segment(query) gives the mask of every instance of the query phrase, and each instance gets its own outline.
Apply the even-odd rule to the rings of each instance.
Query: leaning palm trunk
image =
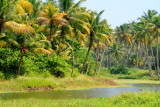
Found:
[[[88,49],[85,60],[84,60],[82,68],[81,73],[83,73],[83,70],[87,61],[89,54],[90,51],[92,47],[93,43],[94,35],[93,31],[91,31],[90,36],[90,41]]]
[[[51,20],[50,25],[50,31],[49,40],[52,41],[52,36],[53,26],[53,22]]]
[[[17,78],[20,74],[21,69],[23,62],[23,60],[24,52],[22,47],[20,50],[20,59],[18,67],[17,76]]]
[[[86,76],[88,74],[90,66],[90,63],[88,63],[87,69],[86,72]]]
[[[98,70],[95,76],[99,76],[98,75],[100,72],[102,64],[102,60],[103,61],[106,48],[103,50],[103,51],[102,55],[98,69]]]
[[[97,47],[96,56],[96,62],[94,75],[96,75],[98,66],[98,61],[100,53],[99,52]]]
[[[152,64],[152,57],[151,57],[147,59],[150,59],[148,61],[149,73],[152,78],[154,78],[154,74],[152,72],[151,64],[152,66],[151,62]]]
[[[71,78],[73,76],[74,70],[74,50],[72,48],[72,67]]]
[[[144,45],[145,51],[144,59],[145,57],[145,59],[143,67],[144,68],[147,66],[148,62],[148,55],[149,57],[148,52],[148,47],[146,41],[145,43],[145,47]]]
[[[136,68],[138,68],[139,67],[138,62],[138,49],[139,51],[138,47],[138,43],[137,43],[136,56],[137,57],[136,62]]]
[[[154,74],[152,72],[152,67],[151,69],[152,61],[152,57],[149,57],[148,48],[147,44],[146,46],[146,65],[148,65],[149,71],[150,76],[153,77],[154,77]]]
[[[0,19],[0,33],[1,33],[3,26],[5,22],[3,19],[3,16],[1,14]]]

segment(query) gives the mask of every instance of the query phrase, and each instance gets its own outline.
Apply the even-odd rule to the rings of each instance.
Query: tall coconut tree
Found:
[[[20,52],[20,59],[17,72],[17,76],[19,76],[21,69],[21,67],[23,63],[23,57],[25,53],[28,49],[27,48],[27,44],[29,43],[29,39],[33,34],[34,36],[35,32],[33,28],[31,26],[23,24],[19,24],[13,21],[9,21],[5,23],[4,26],[4,28],[8,34],[9,32],[11,36],[12,34],[12,38],[10,38],[10,42],[11,42],[16,46],[19,48]]]
[[[154,77],[153,72],[152,74],[152,70],[150,66],[151,66],[151,61],[150,63],[151,59],[150,61],[151,58],[149,56],[149,48],[151,45],[153,39],[153,35],[151,33],[151,29],[152,31],[153,24],[150,23],[146,20],[142,20],[142,21],[138,23],[138,27],[137,36],[136,38],[142,41],[142,42],[144,46],[145,50],[144,53],[145,51],[144,57],[145,55],[144,60],[145,60],[144,65],[145,66],[148,64],[149,69],[150,67],[149,72],[152,77]]]
[[[59,9],[55,7],[49,2],[42,8],[42,11],[38,11],[38,12],[41,16],[42,17],[38,17],[36,20],[38,24],[43,25],[49,25],[49,29],[50,29],[48,37],[48,40],[51,41],[52,44],[53,40],[53,35],[57,33],[56,32],[60,26],[65,25],[66,21],[63,17],[68,14],[64,13],[59,13]]]
[[[119,44],[115,43],[111,46],[109,46],[108,54],[111,56],[112,56],[113,60],[114,59],[116,63],[116,67],[120,66],[119,65],[119,59],[124,57],[124,51],[123,53],[122,48]]]
[[[97,14],[93,12],[90,13],[92,17],[90,18],[88,22],[91,26],[90,27],[90,31],[89,40],[88,49],[85,59],[83,63],[83,65],[82,69],[83,70],[88,58],[90,52],[92,47],[93,47],[93,44],[96,39],[104,38],[103,39],[105,38],[105,40],[107,36],[106,36],[105,32],[102,32],[101,29],[105,26],[101,23],[100,16],[103,14],[104,10],[103,10]],[[80,71],[82,72],[84,71],[82,71]]]
[[[124,52],[127,54],[125,54],[126,56],[125,55],[124,59],[123,63],[126,65],[127,64],[129,60],[129,55],[130,57],[129,52],[130,50],[127,48],[132,45],[133,39],[133,34],[132,36],[133,29],[131,28],[131,24],[124,24],[122,25],[121,26],[116,28],[115,31],[116,32],[115,35],[117,40],[119,41],[120,39],[120,41],[123,45]]]
[[[159,64],[159,44],[160,30],[160,16],[158,16],[154,18],[152,22],[154,25],[153,26],[152,33],[154,33],[154,36],[156,39],[157,46],[156,51],[156,57],[157,61],[156,59],[157,67],[157,72],[159,77],[160,77]]]
[[[112,34],[113,30],[109,27],[107,20],[103,20],[99,23],[101,23],[101,26],[99,26],[99,34],[98,32],[97,36],[94,41],[93,45],[95,52],[95,58],[96,62],[95,71],[95,75],[96,77],[99,73],[101,69],[101,66],[103,61],[104,55],[106,51],[107,46],[112,44]]]

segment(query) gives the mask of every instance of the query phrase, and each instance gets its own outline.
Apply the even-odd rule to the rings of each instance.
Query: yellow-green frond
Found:
[[[9,30],[11,32],[13,32],[17,34],[22,34],[26,33],[30,34],[31,33],[35,33],[33,28],[31,26],[23,24],[19,24],[13,21],[9,21],[4,24],[4,29]]]
[[[0,38],[2,38],[6,36],[4,33],[0,33]]]
[[[8,43],[2,40],[0,40],[0,48],[5,47],[7,44]]]
[[[43,48],[36,48],[32,51],[34,51],[34,53],[39,54],[52,54],[52,52]]]
[[[14,40],[10,39],[12,40],[9,40],[10,44],[19,48],[20,48],[20,46],[18,42]]]
[[[17,7],[15,11],[16,14],[25,14],[25,11],[23,7],[22,9],[22,5],[21,7],[18,3],[17,6],[15,7]]]
[[[25,0],[20,0],[16,2],[18,3],[17,4],[21,6],[25,11],[27,13],[32,14],[33,10],[33,6],[29,1]]]

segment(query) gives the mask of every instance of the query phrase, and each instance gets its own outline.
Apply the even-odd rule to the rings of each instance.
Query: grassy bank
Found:
[[[51,77],[43,77],[20,77],[15,79],[7,80],[0,80],[0,93],[8,92],[23,91],[28,91],[33,90],[37,91],[50,90],[59,90],[67,89],[69,90],[74,89],[78,89],[95,88],[104,87],[108,88],[113,87],[124,87],[128,86],[123,84],[126,83],[150,83],[159,84],[160,82],[160,81],[143,79],[108,79],[103,77],[95,78],[87,76],[81,75],[80,76],[73,78],[69,77],[63,78],[58,78],[50,76]]]
[[[90,76],[83,75],[79,75],[75,77],[56,78],[56,77],[50,75],[48,76],[39,75],[31,76],[26,76],[28,77],[22,76],[20,77],[15,79],[7,80],[0,80],[0,91],[1,93],[5,92],[20,91],[40,90],[51,90],[70,89],[84,89],[89,88],[108,87],[125,87],[124,83],[148,83],[159,84],[160,82],[158,80],[151,78],[150,77],[147,70],[131,69],[129,70],[129,74],[126,75],[122,74],[111,74],[108,72],[101,72],[101,73],[98,78],[94,78]],[[130,79],[124,79],[121,77],[128,78]]]
[[[143,79],[114,79],[115,82],[120,84],[127,83],[142,83],[155,84],[160,84],[160,81],[155,80]]]
[[[12,105],[12,107],[159,107],[160,103],[160,93],[150,92],[143,92],[141,93],[126,93],[119,96],[112,97],[108,98],[100,98],[82,99],[36,99],[32,98],[28,99],[16,99],[6,100],[0,99],[0,106],[3,107],[10,107],[8,106]]]
[[[41,77],[20,77],[15,79],[7,80],[1,80],[0,83],[0,92],[4,92],[21,91],[39,90],[50,90],[55,89],[53,90],[64,89],[79,89],[90,88],[107,87],[116,87],[125,86],[125,85],[117,83],[110,79],[102,78],[95,78],[87,76],[81,75],[75,78],[68,77],[64,78],[46,77],[47,78]]]
[[[101,75],[111,78],[118,79],[149,79],[153,80],[156,79],[154,80],[158,79],[158,77],[155,73],[155,71],[152,72],[155,74],[155,78],[153,78],[149,75],[149,71],[148,70],[140,69],[132,68],[128,68],[127,73],[128,74],[120,74],[122,73],[118,74],[111,74],[109,69],[104,69],[101,73]]]

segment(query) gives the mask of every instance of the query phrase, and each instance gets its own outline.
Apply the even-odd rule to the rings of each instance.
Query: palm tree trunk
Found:
[[[110,67],[109,66],[109,55],[107,53],[106,58],[106,68]]]
[[[96,60],[95,58],[96,62],[94,75],[95,76],[97,72],[98,62],[98,60],[99,56],[98,58],[99,54],[98,52],[99,52],[97,48],[96,53]]]
[[[74,54],[72,50],[72,67],[71,78],[73,76],[74,70]]]
[[[97,74],[94,76],[98,76],[98,75],[101,69],[103,58],[104,60],[104,56],[106,48],[103,50],[102,56],[100,62],[100,64],[98,68]]]
[[[160,78],[159,67],[159,48],[158,50],[159,46],[158,48],[159,40],[158,41],[159,37],[157,35],[157,42],[156,53],[157,65],[157,73],[159,78]]]
[[[87,67],[86,74],[87,75],[89,71],[90,66],[90,62]]]
[[[149,60],[148,61],[149,73],[152,78],[154,78],[154,73],[153,75],[151,65],[152,59],[153,58],[148,58]]]
[[[94,35],[93,31],[91,31],[90,36],[90,41],[87,53],[84,61],[83,64],[82,68],[81,73],[83,73],[83,70],[84,68],[89,55],[89,53],[92,47],[93,43]]]
[[[138,68],[139,67],[138,62],[138,42],[137,44],[136,57],[137,57],[136,60],[136,68]]]
[[[52,20],[50,26],[50,31],[49,40],[52,41],[52,31],[53,29]]]
[[[147,65],[148,61],[148,55],[149,57],[148,52],[148,47],[146,41],[145,42],[145,61],[143,67],[144,69]]]
[[[21,69],[23,62],[23,58],[24,54],[23,49],[22,47],[20,50],[20,59],[18,67],[17,76],[17,78],[20,74]]]
[[[3,26],[5,22],[3,19],[3,12],[0,16],[0,33],[1,33]]]
[[[154,56],[152,44],[150,45],[151,51],[151,55],[154,59],[154,71],[156,68],[155,60]]]
[[[72,48],[72,67],[71,78],[73,76],[74,70],[74,50]],[[73,46],[72,45],[72,47],[73,47]]]

